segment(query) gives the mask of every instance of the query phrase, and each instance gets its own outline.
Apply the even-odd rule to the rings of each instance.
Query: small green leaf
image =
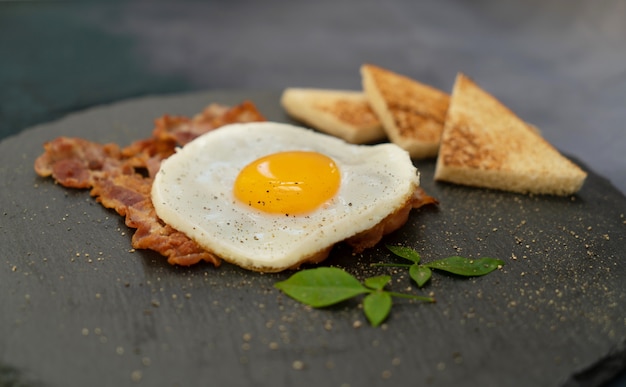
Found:
[[[364,312],[369,321],[372,326],[377,327],[386,319],[390,312],[392,305],[392,298],[389,293],[382,291],[376,291],[367,295],[363,300],[363,304]]]
[[[415,263],[419,263],[421,258],[418,252],[411,248],[405,247],[400,246],[386,245],[387,249],[389,249],[393,254],[411,261]]]
[[[465,276],[481,276],[489,273],[501,266],[505,263],[502,261],[497,259],[489,258],[471,259],[458,256],[454,256],[426,263],[423,265],[433,269],[443,270],[455,274]]]
[[[313,307],[323,307],[335,304],[361,294],[369,292],[357,279],[342,269],[327,267],[320,267],[313,269],[303,270],[296,273],[286,280],[276,283],[274,286],[296,300]]]
[[[372,277],[365,279],[364,283],[366,287],[367,287],[374,290],[382,290],[391,280],[391,276],[387,275],[382,275],[380,276]]]
[[[410,277],[415,281],[420,288],[424,286],[427,281],[431,278],[432,272],[430,268],[426,266],[420,265],[415,264],[410,267],[409,270]]]

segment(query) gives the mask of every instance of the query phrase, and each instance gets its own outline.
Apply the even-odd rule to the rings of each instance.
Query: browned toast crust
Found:
[[[289,88],[284,90],[281,99],[281,104],[290,116],[322,132],[336,136],[349,142],[359,144],[375,142],[384,139],[386,135],[378,118],[371,108],[364,94],[359,91],[297,88]]]
[[[467,185],[525,193],[567,195],[577,192],[584,182],[586,175],[579,167],[563,156],[549,143],[541,135],[539,131],[519,118],[513,112],[467,77],[462,74],[458,74],[453,90],[441,141],[435,174],[435,180],[446,181]]]
[[[449,95],[437,89],[418,82],[410,78],[374,65],[366,64],[361,67],[361,72],[363,79],[363,87],[373,109],[382,121],[385,130],[391,141],[408,150],[413,158],[423,158],[436,156],[446,114],[449,103]]]

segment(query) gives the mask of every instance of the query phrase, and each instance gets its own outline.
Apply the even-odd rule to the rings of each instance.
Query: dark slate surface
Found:
[[[393,290],[431,293],[439,300],[435,305],[397,301],[384,328],[369,328],[356,300],[325,310],[312,310],[280,294],[272,285],[289,274],[257,274],[225,264],[219,270],[203,264],[190,268],[171,267],[150,251],[130,251],[130,231],[115,214],[100,207],[85,191],[65,189],[35,175],[31,167],[45,140],[61,135],[76,135],[99,141],[125,144],[150,134],[153,118],[163,114],[192,114],[211,101],[234,103],[251,98],[271,120],[287,121],[278,104],[278,92],[212,92],[141,99],[92,109],[29,130],[0,143],[0,205],[2,209],[0,239],[4,251],[0,267],[0,291],[3,295],[0,319],[0,384],[37,386],[136,385],[156,386],[225,385],[309,386],[414,385],[548,386],[605,384],[624,367],[626,272],[623,262],[626,199],[606,179],[589,170],[589,179],[578,196],[565,198],[520,195],[433,183],[434,162],[419,162],[424,188],[442,201],[438,209],[428,208],[413,212],[407,225],[383,242],[410,245],[421,252],[425,261],[459,253],[471,257],[494,256],[507,261],[502,270],[481,278],[465,279],[438,274],[424,291],[415,290],[404,272],[394,272]],[[369,263],[394,261],[381,246],[356,257],[340,245],[325,264],[340,266],[361,277],[389,272],[387,268],[371,268]]]
[[[408,355],[405,321],[420,323],[435,317],[442,328],[466,315],[466,331],[510,353],[535,352],[539,345],[557,349],[576,347],[566,360],[545,360],[555,353],[536,354],[535,365],[558,363],[546,385],[556,385],[580,370],[570,385],[600,384],[614,367],[626,369],[620,297],[625,286],[615,281],[624,272],[617,257],[623,250],[623,198],[617,191],[626,192],[626,108],[626,3],[620,0],[593,2],[582,0],[514,0],[446,1],[380,0],[236,1],[31,2],[0,2],[0,133],[2,156],[0,287],[0,385],[77,385],[97,377],[100,384],[132,384],[131,372],[142,370],[142,384],[187,384],[181,369],[187,364],[223,380],[233,369],[214,365],[213,353],[220,352],[230,365],[239,356],[236,380],[282,384],[304,379],[301,371],[267,371],[306,359],[305,370],[328,383],[358,385],[372,373],[371,383],[391,383],[411,377],[438,385],[452,381],[457,361],[463,371],[476,367],[483,379],[499,366],[506,371],[516,366],[500,358],[468,357],[474,341],[463,338],[447,349],[432,343],[448,332],[438,328]],[[307,310],[275,294],[270,286],[275,277],[253,277],[232,269],[220,270],[215,283],[214,271],[204,268],[183,271],[163,266],[157,258],[140,253],[126,254],[128,233],[117,219],[91,202],[84,193],[71,193],[32,178],[31,163],[47,136],[37,129],[12,138],[32,126],[56,120],[76,111],[141,96],[205,90],[281,90],[288,85],[359,89],[358,67],[365,61],[378,64],[449,91],[456,72],[463,71],[527,120],[539,126],[549,141],[594,171],[579,198],[591,194],[595,198],[563,208],[563,202],[536,205],[552,217],[539,220],[533,235],[543,243],[552,236],[546,265],[519,257],[526,243],[507,250],[525,214],[535,211],[530,203],[514,204],[513,216],[492,216],[489,224],[481,226],[482,212],[456,213],[444,202],[439,213],[419,213],[428,224],[445,221],[448,242],[430,234],[401,237],[435,253],[455,245],[468,254],[492,253],[492,244],[519,258],[506,267],[507,277],[555,274],[544,290],[523,291],[521,279],[497,285],[498,277],[463,282],[442,277],[433,285],[441,300],[435,307],[410,305],[397,307],[388,328],[397,332],[357,330],[366,361],[359,364],[350,356],[354,349],[346,334],[360,315],[349,306],[327,313]],[[476,285],[496,288],[505,300],[516,301],[505,317],[534,315],[536,321],[527,326],[516,321],[511,329],[525,338],[546,328],[559,309],[565,326],[576,294],[584,304],[577,320],[594,320],[595,327],[568,325],[569,338],[547,341],[529,337],[526,346],[510,349],[507,339],[487,335],[488,311],[442,298],[459,291],[471,300],[478,296]],[[68,125],[79,135],[128,142],[150,127],[150,119],[163,113],[161,103],[138,107],[142,114],[115,109],[95,127]],[[200,326],[188,329],[182,342],[171,331],[187,321],[187,313],[199,319],[215,318],[224,340]],[[583,239],[590,267],[563,258],[579,251]],[[193,114],[202,101],[186,106],[177,97],[170,102],[183,113]],[[548,297],[556,288],[570,296],[566,305]],[[553,267],[557,261],[578,269],[569,277]],[[609,297],[597,300],[587,291],[604,285]],[[64,134],[68,127],[53,124],[42,132]],[[450,186],[434,186],[448,195],[463,195]],[[474,229],[478,235],[466,236],[449,227]],[[319,324],[331,318],[333,330],[322,329]],[[532,305],[533,301],[554,309],[549,313]],[[514,371],[532,378],[534,368]],[[259,353],[275,341],[280,349]],[[381,350],[382,334],[393,336]],[[541,254],[533,243],[527,243],[534,256]],[[91,228],[89,236],[69,236]],[[611,385],[625,385],[625,374]],[[267,323],[267,329],[258,330],[259,319]],[[229,293],[229,305],[223,304],[223,293]],[[581,226],[572,226],[578,211]],[[271,93],[268,109],[276,110]],[[493,203],[511,203],[497,196]],[[244,333],[253,334],[249,342],[244,342]],[[470,194],[469,203],[481,202]]]

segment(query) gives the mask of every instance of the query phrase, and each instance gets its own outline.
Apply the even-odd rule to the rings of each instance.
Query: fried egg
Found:
[[[190,142],[163,162],[154,180],[151,195],[158,216],[166,223],[185,234],[207,250],[227,261],[245,268],[258,271],[275,272],[297,267],[302,263],[327,255],[333,245],[372,228],[406,205],[419,185],[419,175],[407,152],[395,145],[388,143],[370,146],[350,144],[340,139],[303,128],[275,122],[260,122],[228,125],[207,133]]]

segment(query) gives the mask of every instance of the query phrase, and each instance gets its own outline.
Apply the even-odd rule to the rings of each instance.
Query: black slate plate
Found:
[[[489,255],[507,261],[503,269],[482,278],[465,279],[436,273],[425,291],[415,290],[405,272],[394,271],[393,290],[434,293],[436,305],[396,301],[389,320],[381,329],[368,326],[356,299],[330,309],[314,310],[293,301],[272,287],[290,274],[258,274],[225,264],[219,270],[204,264],[189,268],[171,267],[158,255],[144,251],[130,251],[130,232],[118,216],[96,204],[86,191],[68,190],[36,175],[31,168],[45,141],[61,135],[78,136],[98,141],[124,144],[150,135],[153,119],[165,113],[192,115],[210,102],[235,103],[251,98],[270,120],[289,121],[278,105],[278,92],[211,92],[140,99],[92,109],[27,131],[0,144],[1,259],[0,264],[0,384],[53,386],[120,385],[175,386],[203,385],[220,386],[269,385],[330,386],[391,385],[556,386],[581,380],[597,386],[624,368],[626,331],[623,253],[626,249],[626,198],[593,170],[578,196],[563,198],[521,195],[433,183],[434,162],[419,162],[424,188],[442,202],[438,209],[424,208],[414,212],[404,228],[385,239],[385,243],[401,243],[418,249],[425,261],[457,254],[473,257]],[[385,273],[390,269],[369,267],[371,262],[394,260],[382,245],[356,257],[340,245],[325,264],[340,266],[361,277]]]

